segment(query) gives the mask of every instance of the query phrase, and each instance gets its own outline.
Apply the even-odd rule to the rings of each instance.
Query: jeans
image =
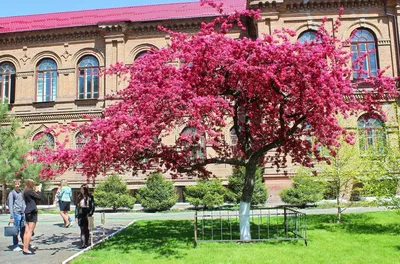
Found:
[[[23,242],[23,238],[25,229],[25,221],[24,214],[22,213],[14,213],[13,215],[14,221],[14,225],[19,227],[19,230],[20,236]],[[13,245],[14,247],[18,246],[18,234],[15,236],[13,236]]]

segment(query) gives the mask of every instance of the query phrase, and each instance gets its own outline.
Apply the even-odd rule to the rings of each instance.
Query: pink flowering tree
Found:
[[[57,151],[41,151],[34,153],[37,161],[47,164],[42,171],[42,177],[48,178],[70,169],[82,172],[86,177],[94,177],[108,172],[143,171],[155,166],[163,170],[168,170],[178,177],[182,173],[208,176],[207,164],[226,164],[245,167],[245,180],[240,205],[241,240],[251,239],[249,229],[249,210],[255,182],[256,167],[267,163],[274,164],[278,169],[284,167],[289,156],[294,163],[310,166],[326,158],[319,155],[321,147],[327,147],[333,155],[340,145],[341,137],[351,144],[353,135],[340,126],[337,117],[341,115],[346,118],[360,111],[381,113],[380,101],[397,96],[394,78],[383,76],[383,71],[362,80],[352,80],[353,68],[363,69],[363,67],[351,67],[351,55],[346,43],[335,37],[340,24],[338,19],[331,33],[326,30],[324,20],[317,33],[316,39],[302,44],[294,40],[295,32],[284,29],[256,39],[246,38],[234,39],[226,34],[234,27],[242,28],[243,17],[258,19],[258,12],[247,11],[217,18],[212,22],[203,24],[197,35],[175,32],[160,28],[171,35],[171,45],[160,50],[155,50],[139,59],[129,68],[119,63],[108,70],[115,74],[128,73],[129,86],[109,98],[116,102],[105,109],[103,118],[96,119],[78,128],[85,136],[85,147],[78,149],[68,149],[65,144],[59,144]],[[177,127],[189,127],[188,133],[182,133],[173,145],[164,143],[162,139],[175,133]],[[230,125],[237,137],[237,144],[233,149],[223,130]],[[213,155],[204,154],[204,148],[213,149]],[[179,68],[170,62],[179,62]],[[357,63],[362,64],[362,57]]]

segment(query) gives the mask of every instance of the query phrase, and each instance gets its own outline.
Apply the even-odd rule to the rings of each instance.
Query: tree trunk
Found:
[[[340,202],[341,196],[341,191],[342,185],[341,187],[340,173],[340,169],[337,169],[337,174],[335,181],[336,201],[337,213],[337,223],[340,223],[341,215],[341,200]]]
[[[249,163],[246,166],[245,180],[243,188],[239,211],[240,227],[240,240],[251,240],[250,225],[250,209],[251,201],[254,189],[255,181],[255,175],[257,167],[256,164]]]
[[[6,209],[7,208],[5,208],[7,196],[6,193],[7,188],[6,190],[6,182],[3,182],[2,187],[2,203],[1,203],[3,210],[4,213]]]

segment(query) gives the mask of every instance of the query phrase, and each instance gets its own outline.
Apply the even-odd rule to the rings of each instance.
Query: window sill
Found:
[[[95,99],[75,99],[75,104],[79,106],[83,106],[90,105],[90,106],[95,105],[97,104],[99,100],[97,98]]]
[[[36,108],[40,108],[53,107],[55,105],[55,101],[48,101],[44,102],[35,102],[31,103],[34,105],[32,106]]]

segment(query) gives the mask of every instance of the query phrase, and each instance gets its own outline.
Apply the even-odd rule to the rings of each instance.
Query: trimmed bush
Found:
[[[228,184],[228,189],[230,190],[228,196],[228,200],[232,201],[236,203],[240,203],[240,201],[244,184],[245,174],[245,167],[241,167],[239,168],[234,168],[232,175],[228,179],[229,183]],[[253,194],[251,204],[254,205],[262,205],[266,203],[268,196],[268,192],[265,186],[262,181],[262,169],[258,168],[256,172],[256,180]]]
[[[166,181],[161,173],[153,173],[148,176],[148,178],[146,182],[146,186],[139,189],[138,192],[137,197],[139,201],[144,208],[149,211],[163,211],[168,210],[178,201],[178,196],[173,185],[172,181]]]
[[[119,176],[115,175],[111,175],[103,182],[97,184],[94,190],[94,195],[96,206],[102,207],[113,208],[114,211],[119,208],[128,208],[132,209],[135,202],[135,198],[130,195],[128,190],[127,185]]]
[[[314,203],[319,201],[323,199],[323,196],[325,188],[323,182],[314,178],[311,176],[300,175],[296,175],[293,179],[293,187],[286,188],[281,191],[280,196],[283,202],[293,205],[301,207],[305,207],[309,203]]]
[[[184,192],[186,200],[191,204],[197,209],[200,207],[207,209],[220,206],[224,203],[224,198],[226,194],[227,190],[222,184],[221,180],[217,179],[212,179],[210,180],[201,180],[197,182],[197,185],[187,186]]]

